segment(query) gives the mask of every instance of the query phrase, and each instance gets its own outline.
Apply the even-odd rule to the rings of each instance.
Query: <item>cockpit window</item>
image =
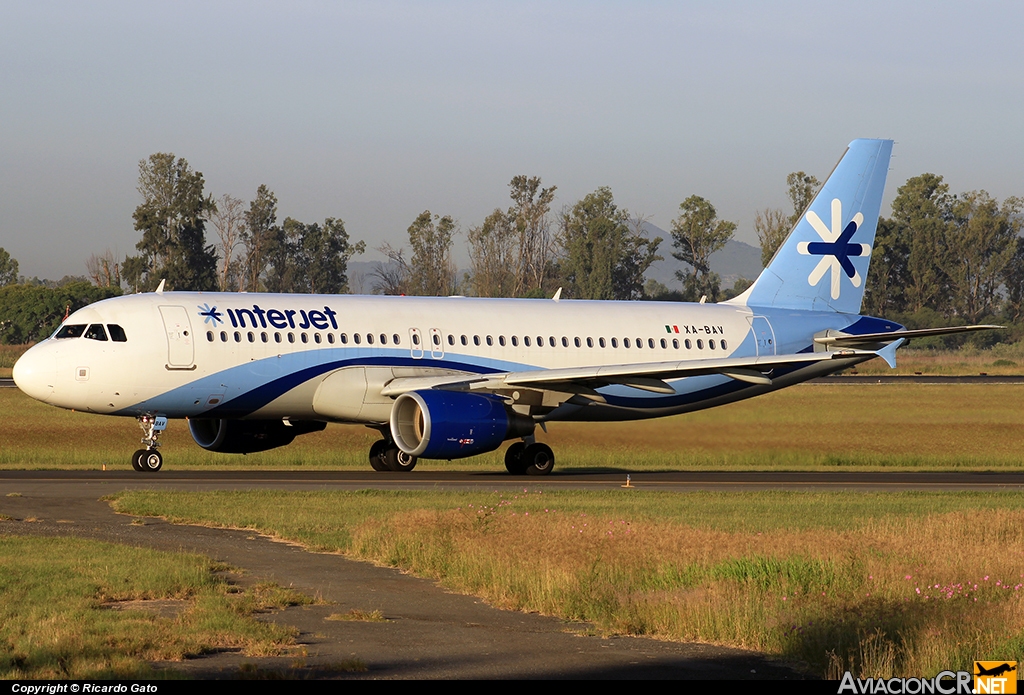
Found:
[[[84,336],[85,338],[100,341],[107,341],[107,336],[102,324],[91,324],[85,332]]]
[[[54,336],[57,339],[74,338],[78,338],[82,336],[87,326],[83,324],[68,324],[61,327]]]
[[[127,342],[127,337],[122,327],[116,324],[108,324],[107,328],[109,332],[111,340],[115,342]]]

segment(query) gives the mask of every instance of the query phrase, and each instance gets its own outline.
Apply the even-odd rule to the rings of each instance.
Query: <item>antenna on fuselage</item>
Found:
[[[559,287],[554,294],[552,298],[553,301],[558,302],[560,301],[560,296],[562,291],[562,287]]]
[[[166,280],[162,278],[158,286],[155,291],[158,294],[163,294]]]

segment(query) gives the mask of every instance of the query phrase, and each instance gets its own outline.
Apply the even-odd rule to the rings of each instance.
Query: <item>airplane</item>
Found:
[[[457,459],[489,452],[514,439],[505,454],[506,469],[513,475],[548,475],[556,463],[552,449],[535,438],[536,427],[559,421],[624,421],[685,413],[742,400],[836,372],[879,356],[894,368],[896,349],[909,338],[994,328],[987,326],[908,330],[894,321],[859,315],[893,141],[860,138],[853,141],[766,268],[743,294],[721,303],[629,302],[560,299],[527,299],[182,292],[158,291],[106,299],[73,312],[52,336],[29,349],[12,369],[16,385],[30,397],[62,408],[136,418],[145,435],[131,462],[136,471],[159,471],[163,464],[158,441],[169,419],[186,418],[193,439],[201,448],[220,453],[252,453],[290,444],[296,436],[325,429],[327,423],[361,423],[382,434],[368,452],[369,465],[377,471],[410,472],[420,459]]]

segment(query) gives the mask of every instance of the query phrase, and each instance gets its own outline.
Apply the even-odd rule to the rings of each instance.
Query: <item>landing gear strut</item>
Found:
[[[382,439],[372,445],[369,452],[369,461],[372,468],[376,471],[384,471],[407,472],[413,470],[417,462],[417,458],[409,455],[399,449],[393,442]]]
[[[140,427],[145,435],[141,441],[147,448],[138,450],[132,456],[132,468],[139,472],[155,472],[160,470],[162,466],[162,456],[157,449],[160,445],[158,440],[159,436],[166,428],[168,418],[161,416],[142,415],[137,418]]]

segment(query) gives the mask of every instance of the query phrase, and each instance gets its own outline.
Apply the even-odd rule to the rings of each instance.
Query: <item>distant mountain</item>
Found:
[[[762,269],[760,249],[740,241],[730,240],[722,250],[712,255],[710,263],[712,271],[719,274],[722,279],[722,289],[731,288],[737,279],[741,277],[751,280],[756,279]],[[682,289],[681,283],[675,278],[675,272],[682,269],[684,265],[672,257],[671,234],[650,223],[645,223],[644,228],[650,238],[659,236],[664,239],[658,251],[666,260],[654,262],[645,275],[649,279],[653,279],[672,289]]]
[[[711,256],[711,269],[722,277],[722,289],[731,288],[737,279],[741,277],[754,280],[762,270],[760,249],[740,241],[730,240],[722,250]],[[650,223],[645,223],[644,228],[650,238],[659,236],[664,239],[658,251],[666,260],[654,262],[645,275],[646,279],[653,279],[672,289],[682,289],[681,283],[675,278],[675,272],[683,267],[682,263],[672,258],[671,234]],[[349,284],[352,292],[367,294],[372,292],[374,281],[373,273],[377,263],[370,261],[353,261],[348,264]],[[468,268],[458,270],[460,280]]]

